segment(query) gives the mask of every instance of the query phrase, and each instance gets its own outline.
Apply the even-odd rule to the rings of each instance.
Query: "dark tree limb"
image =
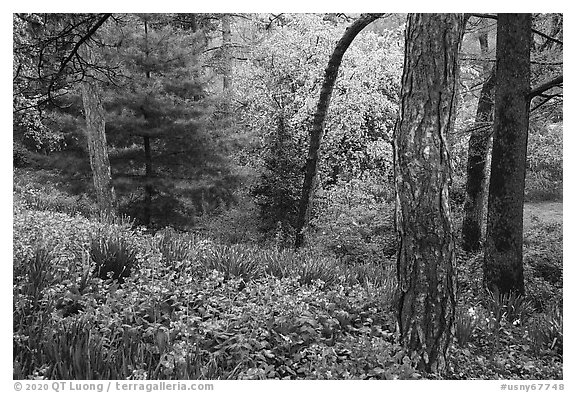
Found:
[[[464,54],[461,58],[462,61],[473,61],[492,62],[492,63],[496,62],[496,59],[494,58],[471,57],[469,56],[464,58]],[[530,63],[532,64],[541,65],[554,66],[558,66],[563,65],[563,61],[555,62],[547,62],[543,61],[531,60]]]
[[[550,80],[545,82],[538,86],[534,88],[529,92],[527,96],[527,100],[530,101],[535,97],[540,95],[551,88],[561,86],[563,83],[563,75],[560,75]]]
[[[102,15],[100,19],[94,24],[86,34],[82,36],[74,46],[69,54],[62,62],[58,70],[55,75],[51,79],[50,84],[48,89],[48,93],[49,97],[56,81],[62,74],[68,64],[75,56],[79,56],[78,53],[80,47],[89,39],[90,39],[112,14],[108,13]]]
[[[304,231],[308,221],[309,216],[310,204],[312,198],[314,181],[316,177],[318,157],[318,153],[323,135],[323,129],[324,123],[329,106],[332,93],[335,82],[342,59],[347,49],[358,34],[369,24],[382,16],[384,14],[362,14],[356,21],[346,29],[342,37],[338,42],[330,58],[326,69],[318,103],[310,132],[310,138],[308,152],[305,169],[305,176],[303,184],[296,226],[296,237],[294,247],[298,248],[303,244],[304,238]]]
[[[268,30],[271,28],[274,22],[275,21],[280,18],[285,14],[281,13],[276,15],[274,14],[272,14],[272,17],[269,17],[269,22],[266,27],[265,29]]]
[[[563,45],[563,42],[540,31],[533,28],[531,28],[531,31],[536,34],[560,45]],[[472,16],[479,18],[485,18],[489,19],[498,20],[498,16],[497,15],[481,13],[473,13],[469,15]]]
[[[545,95],[541,95],[539,96],[544,97],[544,99],[533,107],[531,109],[530,107],[530,112],[536,111],[539,108],[551,100],[558,97],[562,97],[562,95],[560,94],[556,94],[549,96]]]

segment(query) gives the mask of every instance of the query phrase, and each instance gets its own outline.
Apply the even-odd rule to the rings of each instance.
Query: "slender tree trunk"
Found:
[[[86,122],[86,133],[90,162],[98,207],[101,213],[105,215],[116,215],[116,201],[114,189],[112,183],[110,166],[105,131],[105,111],[103,107],[100,87],[97,80],[90,78],[85,78],[81,85],[82,98]],[[95,58],[90,48],[85,46],[83,50],[87,59],[90,63],[94,63]]]
[[[468,150],[466,196],[464,207],[464,218],[462,228],[462,248],[466,251],[477,251],[481,248],[482,236],[482,230],[485,214],[486,188],[487,184],[486,173],[487,163],[492,127],[494,104],[495,70],[486,63],[483,73],[488,74],[482,87],[478,104],[475,122],[469,141]],[[487,33],[483,32],[479,37],[481,52],[484,58],[488,55],[488,40]]]
[[[310,209],[313,193],[313,188],[316,176],[320,145],[323,134],[323,126],[329,106],[333,88],[343,56],[349,46],[357,35],[361,31],[370,23],[382,16],[382,14],[363,14],[353,23],[347,28],[342,37],[338,42],[330,58],[326,69],[318,103],[310,132],[310,138],[305,170],[305,175],[296,223],[296,227],[295,248],[299,248],[304,242],[304,233],[309,221]]]
[[[399,233],[400,243],[397,262],[398,290],[398,324],[402,344],[417,361],[419,369],[429,372],[443,372],[447,365],[447,351],[451,340],[454,317],[456,285],[455,279],[454,239],[449,205],[450,161],[446,139],[454,124],[458,73],[458,52],[464,28],[464,16],[460,14],[409,14],[405,44],[405,57],[401,93],[400,116],[394,132],[394,145],[397,229]]]
[[[150,136],[144,134],[143,138],[145,161],[145,175],[144,198],[144,216],[143,221],[145,226],[149,226],[151,223],[152,196],[154,192],[154,188],[151,183],[153,173],[152,164],[152,156],[150,140]],[[145,55],[147,59],[149,58],[148,35],[148,24],[146,19],[144,20],[145,40]],[[146,68],[145,74],[147,79],[151,79],[151,73],[149,68]],[[143,109],[144,118],[147,119],[147,112]]]
[[[495,292],[524,294],[522,249],[523,237],[523,212],[529,115],[530,73],[531,14],[498,14],[495,109],[493,147],[488,203],[488,217],[484,265],[484,281],[487,288]]]
[[[232,59],[231,22],[229,14],[223,14],[221,19],[222,25],[222,45],[224,53],[224,61],[223,84],[223,89],[225,93],[230,90],[232,86]]]
[[[144,188],[145,192],[144,199],[144,225],[148,226],[151,222],[151,214],[152,196],[154,192],[154,188],[150,183],[153,175],[152,160],[152,156],[149,136],[144,136],[143,139],[144,144],[145,160],[145,173],[146,183]]]

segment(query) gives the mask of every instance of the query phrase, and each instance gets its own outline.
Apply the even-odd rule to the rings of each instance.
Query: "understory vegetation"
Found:
[[[62,379],[437,379],[439,375],[422,375],[401,348],[395,331],[394,296],[396,282],[394,257],[360,259],[357,252],[343,257],[326,241],[297,252],[271,245],[228,244],[204,234],[184,233],[168,228],[153,234],[127,221],[95,219],[89,204],[74,203],[71,198],[48,182],[36,183],[47,175],[15,171],[14,212],[14,378]],[[520,298],[482,292],[480,255],[458,254],[458,305],[454,340],[450,352],[452,367],[444,379],[562,379],[563,340],[562,313],[562,224],[538,218],[534,211],[526,217],[525,249],[527,296]]]
[[[234,13],[82,14],[14,13],[13,28],[13,377],[21,379],[563,379],[563,105],[563,14],[524,14],[521,39],[502,40],[503,29],[520,18],[487,14],[462,15]],[[509,118],[522,119],[517,135],[502,132],[506,87],[494,81],[510,80],[496,62],[524,77],[514,99],[528,100]],[[529,42],[532,49],[515,58],[496,44]]]

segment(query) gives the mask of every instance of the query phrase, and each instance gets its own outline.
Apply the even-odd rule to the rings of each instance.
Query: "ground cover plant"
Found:
[[[295,251],[244,245],[229,246],[198,236],[167,229],[152,235],[125,223],[102,222],[77,215],[40,209],[16,193],[14,211],[14,377],[44,379],[363,379],[399,379],[440,378],[418,372],[397,341],[393,308],[395,284],[394,269],[372,264],[356,265],[311,250]],[[554,379],[562,377],[562,304],[551,305],[557,298],[536,293],[520,299],[487,294],[481,296],[474,264],[478,262],[478,256],[461,255],[459,306],[452,349],[453,368],[444,378]],[[561,262],[556,257],[544,270],[541,257],[529,263],[530,280],[539,280],[543,293],[557,293],[548,287],[561,285]],[[552,257],[549,238],[562,235],[558,227],[533,226],[525,237],[534,250]],[[129,274],[115,275],[131,261]],[[102,260],[111,274],[102,274]],[[538,305],[537,299],[549,299]],[[542,231],[551,235],[542,238]]]
[[[13,13],[13,373],[15,378],[50,379],[559,379],[563,377],[563,155],[563,14],[391,14],[385,13],[245,14],[227,13],[87,14]]]

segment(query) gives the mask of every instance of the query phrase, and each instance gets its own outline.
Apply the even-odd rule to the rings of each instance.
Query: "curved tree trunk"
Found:
[[[493,67],[482,87],[478,104],[475,122],[469,141],[468,149],[466,195],[464,210],[465,215],[462,226],[462,248],[466,251],[477,251],[481,248],[482,238],[482,228],[484,221],[486,206],[485,200],[487,183],[486,175],[487,163],[492,127],[494,104],[495,70]],[[483,54],[487,53],[487,37],[484,35],[484,47]]]
[[[409,14],[406,34],[404,69],[402,79],[400,114],[394,133],[394,146],[397,229],[401,238],[397,262],[398,290],[398,312],[397,316],[401,341],[412,357],[418,359],[418,367],[428,372],[443,372],[447,365],[447,351],[451,340],[455,306],[455,274],[454,239],[449,206],[450,161],[446,138],[454,125],[458,72],[458,52],[464,29],[464,16],[460,14]]]
[[[531,23],[531,14],[498,14],[496,81],[494,129],[491,171],[488,202],[488,216],[484,264],[484,281],[487,288],[494,292],[524,294],[523,264],[522,255],[523,231],[523,212],[529,116]]]
[[[97,80],[89,78],[85,78],[81,84],[82,98],[86,122],[86,133],[90,162],[98,207],[101,214],[108,216],[116,214],[116,201],[114,189],[112,184],[110,166],[105,131],[105,111],[103,107],[101,95],[101,90]],[[90,48],[85,46],[83,51],[89,63],[94,64],[94,56]]]
[[[325,119],[329,106],[333,88],[343,56],[355,37],[369,24],[384,14],[363,14],[353,23],[347,28],[342,37],[338,42],[330,58],[326,69],[318,103],[314,117],[311,132],[305,170],[305,177],[303,183],[298,215],[296,223],[296,228],[295,248],[299,248],[304,242],[304,233],[309,221],[309,217],[314,184],[317,172],[318,154],[323,133],[323,127]]]

